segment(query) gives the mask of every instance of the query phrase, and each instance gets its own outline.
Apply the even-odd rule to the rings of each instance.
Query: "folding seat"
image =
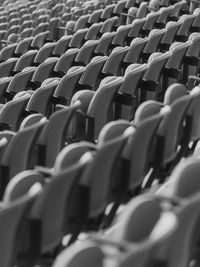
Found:
[[[199,27],[200,15],[198,7],[197,9],[192,13],[197,14],[196,18],[195,18],[190,30],[192,31],[190,32],[199,32],[200,28]]]
[[[30,87],[30,82],[35,71],[36,71],[36,67],[30,67],[18,73],[14,76],[10,82],[8,87],[5,93],[5,96],[8,100],[13,98],[13,96],[19,92],[23,91]]]
[[[37,68],[32,77],[31,83],[32,81],[32,87],[34,88],[38,88],[42,83],[44,81],[49,78],[53,76],[53,71],[55,66],[58,61],[58,58],[56,57],[51,57],[47,59],[46,58],[45,62],[41,63]]]
[[[44,32],[39,33],[36,35],[35,36],[33,40],[32,39],[31,47],[35,49],[36,47],[36,49],[40,49],[44,44],[49,34],[49,32],[48,31],[44,31]]]
[[[72,202],[72,206],[76,204],[78,198],[79,200],[78,205],[83,208],[84,206],[84,212],[82,215],[83,217],[78,221],[77,225],[72,225],[72,227],[75,227],[72,237],[72,241],[77,237],[80,232],[95,227],[95,220],[97,221],[96,226],[98,230],[99,226],[99,223],[101,223],[103,214],[104,214],[106,208],[110,201],[109,198],[110,185],[113,178],[112,174],[120,156],[122,150],[129,136],[132,135],[132,132],[127,133],[117,137],[104,139],[102,135],[104,135],[104,131],[108,131],[108,126],[107,129],[103,128],[100,134],[96,152],[91,163],[84,170],[80,178],[79,185],[81,187],[87,188],[88,195],[84,198],[80,196],[79,189],[73,196]],[[102,188],[101,192],[98,188]],[[78,218],[81,215],[77,214]]]
[[[31,28],[33,24],[33,21],[31,20],[25,20],[21,26],[20,30],[21,32],[27,28]]]
[[[110,31],[115,30],[115,27],[118,22],[119,18],[120,17],[115,16],[111,18],[106,20],[105,21],[102,26],[100,30],[100,34],[102,34],[106,32],[112,32]]]
[[[64,228],[64,224],[68,215],[68,211],[70,207],[71,198],[73,194],[74,187],[78,182],[80,176],[85,167],[88,165],[91,160],[91,155],[89,156],[85,157],[81,157],[77,162],[71,162],[68,167],[64,170],[55,175],[54,179],[47,183],[42,193],[39,198],[35,202],[31,210],[30,219],[33,222],[38,222],[38,230],[33,228],[30,230],[34,231],[34,235],[41,237],[36,240],[35,245],[37,249],[37,254],[35,258],[36,262],[40,258],[47,252],[50,252],[59,246],[65,233]],[[54,196],[55,192],[59,192],[59,196],[55,199],[51,196]],[[51,233],[51,235],[48,234]]]
[[[94,91],[96,91],[99,85],[99,83],[101,80],[101,78],[102,70],[108,58],[107,56],[95,56],[97,57],[92,58],[91,62],[86,66],[82,75],[80,78],[79,83],[81,85],[85,88],[83,89],[90,88]]]
[[[176,34],[178,30],[182,24],[182,20],[181,22],[180,20],[176,22],[172,21],[168,22],[166,25],[166,31],[160,43],[160,47],[161,51],[168,51],[170,46],[174,41],[176,36]]]
[[[122,0],[118,1],[118,2],[115,7],[113,11],[113,14],[116,15],[120,15],[125,9],[126,1]]]
[[[21,71],[27,67],[31,67],[33,64],[35,58],[36,58],[38,51],[36,50],[30,50],[28,51],[21,56],[18,60],[15,66],[13,71],[16,72],[16,73]]]
[[[151,174],[150,178],[147,182],[146,187],[150,186],[155,177],[159,177],[160,184],[166,177],[175,165],[179,159],[179,150],[176,149],[181,145],[182,134],[184,133],[184,128],[183,123],[185,120],[186,115],[191,101],[191,97],[187,93],[185,86],[180,84],[181,85],[174,84],[169,87],[166,92],[164,102],[165,105],[170,105],[171,111],[168,116],[166,116],[162,123],[161,123],[157,132],[157,142],[155,150],[155,157],[153,165],[154,170]],[[173,139],[171,138],[173,135]]]
[[[31,159],[32,152],[31,152],[35,144],[36,140],[35,140],[37,136],[41,130],[47,122],[44,118],[41,122],[22,130],[16,133],[16,134],[10,141],[2,157],[0,169],[1,169],[1,197],[3,193],[7,184],[12,178],[15,175],[23,170],[27,169],[29,165],[30,157]]]
[[[16,248],[20,246],[21,236],[23,232],[23,228],[27,220],[29,211],[35,200],[39,196],[40,192],[39,187],[30,189],[24,197],[17,199],[8,205],[2,206],[0,211],[1,225],[1,232],[2,242],[0,246],[1,256],[1,266],[4,267],[11,266],[16,263],[18,255]],[[13,218],[11,223],[10,218]],[[20,251],[20,249],[17,250]]]
[[[185,0],[182,0],[182,1],[175,3],[169,17],[170,21],[171,20],[177,21],[181,13],[181,11],[183,8],[187,3]]]
[[[181,17],[182,23],[180,26],[179,30],[177,32],[176,37],[176,41],[185,42],[186,42],[190,33],[190,30],[191,26],[195,19],[197,15],[195,14],[191,14],[193,15],[184,15]]]
[[[86,39],[84,40],[95,40],[99,38],[100,34],[100,30],[103,25],[103,22],[98,22],[100,23],[95,23],[93,24],[89,27],[87,32],[84,38]]]
[[[69,43],[72,38],[72,35],[67,35],[69,36],[64,36],[60,38],[57,42],[56,46],[53,51],[52,54],[52,55],[56,56],[60,56],[65,53],[68,48]]]
[[[1,63],[0,64],[0,78],[5,77],[7,77],[11,75],[14,68],[16,64],[16,62],[19,60],[16,58],[9,58],[9,59]]]
[[[103,11],[103,9],[96,9],[98,10],[94,10],[94,12],[90,14],[90,18],[88,20],[89,25],[93,25],[92,24],[100,22],[100,18]]]
[[[4,103],[5,101],[5,97],[4,99],[5,93],[9,84],[12,79],[12,77],[2,77],[4,78],[0,78],[0,103]]]
[[[144,24],[141,30],[141,35],[143,36],[147,36],[153,28],[159,16],[159,12],[158,11],[156,12],[147,14],[145,23]]]
[[[113,12],[115,7],[115,4],[111,4],[113,5],[107,5],[109,6],[105,7],[102,13],[100,18],[102,19],[100,20],[105,20],[111,18],[113,16]]]
[[[165,86],[165,88],[175,82],[179,81],[180,78],[183,61],[183,59],[188,50],[192,43],[191,41],[188,41],[184,43],[180,43],[176,42],[172,44],[169,51],[170,51],[171,55],[166,64],[163,79],[164,77],[163,82]]]
[[[168,19],[169,16],[173,8],[173,6],[167,6],[169,7],[164,7],[160,8],[160,13],[158,18],[157,19],[155,24],[156,28],[164,28],[167,23]]]
[[[84,39],[88,31],[88,28],[84,28],[86,29],[81,29],[74,33],[72,38],[69,43],[69,47],[72,48],[81,48],[84,42]]]
[[[114,99],[124,79],[121,77],[110,76],[103,79],[99,87],[95,93],[91,91],[83,90],[76,93],[73,97],[70,104],[72,104],[78,100],[80,100],[82,105],[80,109],[86,113],[80,118],[74,121],[74,132],[81,135],[85,132],[88,139],[91,140],[96,140],[97,137],[100,131],[105,124],[113,119],[112,108],[114,104]],[[83,127],[84,115],[87,123],[87,130]]]
[[[80,17],[79,18],[76,23],[74,28],[74,32],[78,31],[76,30],[87,28],[87,24],[90,17],[90,15],[88,14],[86,15],[84,15]]]
[[[27,28],[23,30],[20,34],[20,37],[22,40],[26,38],[31,37],[33,32],[33,28],[31,27],[29,28]]]
[[[146,16],[148,12],[148,3],[146,2],[142,2],[140,3],[139,3],[135,5],[134,5],[136,9],[134,13],[136,12],[135,16],[136,16],[137,19],[141,19],[145,17],[146,17]]]
[[[37,143],[39,151],[39,155],[37,164],[48,167],[54,167],[54,165],[56,158],[58,154],[65,145],[68,135],[68,130],[70,123],[70,122],[73,117],[74,113],[77,109],[79,107],[79,103],[75,103],[75,104],[69,107],[62,106],[62,109],[59,110],[53,113],[49,118],[48,124],[46,126],[41,133]],[[55,131],[56,128],[60,130]]]
[[[164,35],[166,31],[165,29],[153,29],[155,30],[151,30],[151,32],[149,34],[148,41],[143,50],[141,57],[142,57],[142,61],[145,62],[147,61],[151,54],[158,51],[159,46],[160,42]]]
[[[121,70],[120,68],[122,65],[123,60],[129,50],[129,47],[127,46],[125,47],[117,47],[113,49],[111,54],[108,58],[103,68],[102,72],[107,75],[117,75],[121,74]]]
[[[79,49],[77,48],[70,48],[72,49],[68,49],[58,60],[54,68],[54,70],[58,75],[62,77],[62,76],[66,74],[71,67],[72,67],[76,57],[79,51]]]
[[[41,85],[32,95],[26,107],[26,111],[29,113],[40,113],[46,116],[47,117],[49,117],[52,111],[51,98],[55,90],[55,89],[59,83],[59,79],[57,78],[51,78],[53,79],[48,79],[44,81]]]
[[[135,19],[132,24],[132,28],[130,30],[128,34],[128,38],[127,43],[128,41],[127,45],[129,45],[134,38],[139,37],[140,33],[141,30],[147,19],[145,18],[141,18],[143,19]]]
[[[123,60],[126,66],[133,63],[138,63],[140,62],[140,58],[142,54],[144,48],[147,44],[148,42],[148,38],[135,38],[131,43],[129,49],[126,54]]]
[[[148,62],[149,67],[144,76],[140,84],[140,103],[148,99],[152,99],[158,100],[163,97],[165,90],[165,84],[161,84],[163,77],[163,72],[166,66],[166,64],[169,59],[171,55],[170,52],[162,53],[157,52],[153,54],[149,57]]]
[[[75,65],[87,65],[91,60],[94,54],[96,48],[99,42],[98,40],[87,40],[80,49],[77,55],[76,56],[75,61]]]
[[[8,129],[8,128],[13,131],[17,131],[22,120],[24,116],[24,111],[27,104],[30,98],[30,96],[31,95],[27,94],[22,97],[17,98],[19,99],[14,99],[5,104],[1,110],[0,115],[0,126],[1,130]]]
[[[1,50],[0,57],[0,62],[6,61],[7,60],[12,57],[13,57],[15,50],[17,46],[17,43],[13,43],[15,44],[10,44],[6,46]]]
[[[117,101],[116,106],[115,114],[116,118],[120,118],[128,120],[130,120],[133,118],[135,110],[139,104],[139,90],[141,81],[143,78],[149,67],[147,64],[131,64],[126,70],[124,76],[124,80],[119,90],[119,93]]]
[[[125,209],[117,219],[116,226],[111,233],[107,235],[107,240],[112,240],[119,243],[128,242],[129,245],[135,246],[147,243],[151,244],[151,250],[145,258],[140,258],[140,264],[135,266],[148,266],[151,262],[154,266],[158,263],[167,264],[167,250],[169,247],[170,242],[173,236],[178,228],[178,221],[177,217],[173,212],[166,208],[163,208],[162,203],[155,199],[149,195],[143,194],[128,203]],[[165,224],[167,227],[163,232],[162,230]],[[131,260],[129,264],[124,266],[131,266]],[[143,223],[141,227],[141,219]]]
[[[33,37],[29,37],[27,38],[26,38],[19,42],[17,45],[15,52],[16,55],[21,55],[28,51],[30,47],[33,40]]]
[[[76,66],[71,68],[70,68],[65,76],[63,76],[56,89],[53,96],[53,103],[57,104],[59,103],[65,105],[69,105],[70,102],[74,94],[77,90],[78,89],[79,81],[85,69],[85,68],[80,66]],[[67,87],[67,91],[66,89]]]
[[[95,50],[95,54],[98,55],[102,56],[109,55],[110,55],[111,52],[114,45],[112,45],[112,41],[115,36],[116,36],[116,32],[107,32],[103,34],[99,40],[99,44],[98,42],[96,49]]]
[[[116,33],[116,34],[113,39],[112,42],[113,45],[116,46],[124,46],[126,44],[126,40],[128,33],[132,27],[132,25],[122,25],[118,27]]]
[[[34,59],[34,63],[39,65],[40,64],[44,62],[47,58],[51,57],[53,51],[56,46],[56,42],[51,42],[53,43],[47,43],[42,46],[39,50],[35,58]]]

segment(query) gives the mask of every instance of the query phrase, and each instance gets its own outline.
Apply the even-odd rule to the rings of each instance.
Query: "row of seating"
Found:
[[[49,29],[54,33],[55,38],[57,38],[56,32],[59,25],[62,26],[62,21],[66,21],[67,17],[66,15],[62,19],[62,15],[68,11],[72,12],[72,6],[76,5],[75,1],[70,1],[66,3],[57,3],[52,1],[39,3],[41,2],[36,1],[29,3],[29,2],[22,6],[18,7],[18,1],[15,6],[9,9],[4,9],[0,11],[0,20],[1,40],[9,42],[15,42],[19,39],[21,40],[32,35],[34,36],[39,33]],[[79,6],[72,18],[76,18],[86,13],[86,14],[103,6],[107,3],[99,2],[99,6],[91,1],[86,5],[82,7],[78,2]],[[54,22],[54,29],[52,29],[52,19]],[[57,18],[59,17],[63,20]]]
[[[83,265],[92,266],[96,264],[101,267],[110,266],[126,267],[133,266],[187,266],[191,265],[195,266],[199,266],[199,233],[198,229],[199,221],[199,205],[200,201],[199,188],[199,173],[200,163],[198,154],[197,158],[193,157],[185,160],[178,165],[172,174],[167,184],[162,187],[154,194],[146,193],[133,199],[127,206],[117,219],[115,225],[102,235],[98,234],[89,234],[84,241],[79,241],[69,247],[59,254],[52,267],[62,267],[69,266],[78,267]]]
[[[198,181],[199,155],[196,149],[200,136],[199,103],[200,99],[199,78],[199,8],[191,13],[186,1],[175,2],[162,1],[156,9],[151,9],[153,2],[133,1],[106,2],[60,1],[41,2],[36,10],[43,10],[51,19],[58,22],[54,29],[43,29],[35,35],[30,30],[30,37],[16,40],[11,39],[11,44],[7,43],[0,53],[0,194],[2,201],[0,207],[0,234],[2,238],[0,245],[0,267],[20,266],[51,266],[56,267],[90,265],[128,267],[133,265],[139,267],[154,266],[187,267],[190,263],[198,265],[199,237],[194,238],[197,229],[198,217],[199,194],[193,196],[198,190]],[[8,10],[15,9],[15,3],[11,0],[6,0],[3,7]],[[137,10],[138,14],[131,16],[131,12]],[[193,179],[191,184],[187,178],[191,175]],[[88,233],[81,242],[82,233]],[[183,159],[194,153],[193,158]],[[65,246],[69,247],[60,254]],[[55,13],[58,18],[52,19]]]
[[[60,146],[61,140],[58,145],[58,137],[64,136],[62,131],[55,132],[48,130],[57,127],[64,127],[64,118],[58,124],[58,114],[54,113],[54,124],[51,118],[48,123],[41,116],[29,115],[21,124],[20,130],[15,134],[2,131],[2,137],[1,180],[1,188],[4,201],[13,201],[23,195],[35,184],[39,183],[43,185],[43,190],[33,203],[33,211],[28,210],[31,227],[30,233],[25,227],[22,231],[26,231],[33,243],[23,255],[22,259],[36,261],[44,254],[52,252],[61,242],[63,237],[68,233],[72,234],[71,242],[75,240],[80,232],[109,226],[118,208],[121,204],[139,193],[146,186],[145,175],[154,167],[159,168],[172,161],[178,152],[177,147],[181,145],[180,138],[180,127],[184,129],[184,114],[192,112],[193,120],[192,128],[194,133],[198,134],[199,126],[198,114],[200,93],[198,86],[192,91],[191,96],[187,95],[183,85],[172,85],[166,93],[167,106],[161,109],[160,103],[148,101],[139,106],[134,120],[131,124],[126,121],[113,121],[104,126],[99,135],[97,145],[84,141],[68,145],[59,153],[52,169],[38,167],[34,170],[29,170],[19,173],[21,171],[37,164],[33,162],[39,158],[33,150],[33,145],[42,140],[41,147],[42,159],[51,152],[55,153],[56,146]],[[113,205],[108,215],[105,213],[109,203]],[[163,182],[163,177],[159,174],[156,178]],[[66,119],[66,109],[57,112],[64,114]],[[152,165],[153,157],[156,161],[156,165]],[[14,243],[12,234],[9,241]],[[7,135],[12,135],[9,142]],[[26,220],[24,215],[19,220]],[[161,158],[161,165],[157,164]],[[170,138],[173,133],[174,139]],[[70,114],[68,112],[68,123]],[[160,140],[166,141],[162,144]],[[49,147],[45,146],[50,142]],[[176,99],[179,94],[180,99]]]

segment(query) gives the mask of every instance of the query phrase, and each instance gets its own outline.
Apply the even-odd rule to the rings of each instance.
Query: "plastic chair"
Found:
[[[112,111],[112,107],[114,103],[114,98],[118,91],[122,83],[123,78],[119,77],[106,77],[101,83],[98,89],[95,93],[91,92],[88,94],[86,90],[81,91],[76,93],[72,99],[71,103],[73,103],[81,98],[86,97],[81,102],[85,103],[85,108],[84,113],[86,110],[86,117],[91,122],[88,122],[87,135],[90,140],[95,140],[97,137],[102,127],[113,118]],[[76,133],[83,131],[82,125],[77,122],[76,127],[78,127],[77,131],[75,130]]]
[[[56,46],[56,45],[55,41],[54,43],[48,43],[44,44],[44,46],[40,48],[40,49],[37,54],[34,60],[34,63],[39,64],[43,63],[47,58],[51,57],[51,55],[53,51]]]
[[[124,80],[119,90],[118,100],[116,106],[116,112],[115,114],[116,118],[120,118],[130,120],[133,118],[135,110],[139,104],[139,89],[140,83],[143,78],[149,67],[147,64],[131,64],[126,70],[124,76]]]
[[[72,67],[76,57],[79,51],[79,49],[78,48],[74,48],[72,49],[68,49],[58,60],[54,68],[55,72],[56,72],[61,76],[65,75],[71,67]]]
[[[19,55],[23,55],[24,53],[28,51],[31,45],[31,43],[33,39],[33,37],[28,37],[26,38],[25,38],[21,41],[19,42],[16,48],[15,53],[15,54]]]
[[[43,253],[49,252],[58,247],[65,233],[64,226],[68,213],[67,211],[70,206],[71,197],[74,189],[74,185],[77,184],[82,171],[88,164],[91,160],[91,157],[86,157],[74,162],[67,168],[55,176],[45,187],[43,192],[34,204],[34,205],[31,211],[31,220],[37,222],[39,226],[40,237],[35,244],[38,248],[38,254],[36,260],[41,257]],[[59,195],[54,199],[52,196],[59,191]],[[33,234],[38,235],[39,233],[37,231]],[[48,234],[51,233],[51,235]]]
[[[21,237],[24,232],[23,228],[28,216],[29,211],[35,200],[39,196],[40,190],[31,189],[25,196],[15,200],[9,205],[7,205],[1,209],[0,215],[1,219],[1,231],[2,241],[5,237],[6,242],[2,242],[0,250],[2,254],[1,257],[1,266],[4,267],[10,266],[16,263],[18,259],[18,254],[20,251],[19,246],[23,244]],[[12,218],[12,223],[10,223],[10,218]]]
[[[159,177],[161,183],[165,178],[171,171],[175,165],[180,159],[177,148],[181,143],[181,139],[183,132],[183,122],[185,118],[187,110],[191,101],[190,97],[187,93],[185,87],[182,85],[177,86],[177,84],[170,86],[166,92],[164,101],[165,105],[170,105],[171,111],[164,119],[160,125],[157,132],[156,157],[153,165],[154,167],[154,171],[151,175],[147,184],[148,187],[151,184],[155,176]],[[172,139],[171,137],[175,137]]]
[[[32,95],[28,103],[27,102],[26,111],[27,111],[31,113],[40,113],[46,116],[47,117],[49,117],[52,111],[51,102],[51,98],[56,88],[59,83],[59,79],[53,78],[48,80],[48,79],[41,84],[41,88],[40,86]]]
[[[2,62],[7,60],[12,57],[13,57],[15,49],[16,49],[17,45],[17,43],[12,44],[8,45],[1,50],[0,57],[0,62]]]
[[[99,42],[95,50],[95,53],[98,55],[110,55],[110,53],[112,46],[112,42],[113,38],[117,35],[116,34],[115,32],[107,32],[103,34],[99,40]]]
[[[70,123],[71,120],[74,114],[74,113],[78,107],[78,103],[75,103],[75,104],[69,107],[62,107],[64,108],[55,112],[50,116],[48,124],[46,126],[41,133],[37,144],[39,148],[39,156],[38,161],[39,165],[43,165],[49,167],[53,167],[56,158],[58,154],[64,146],[67,139],[68,130]],[[60,129],[56,131],[55,132],[55,128]]]
[[[52,73],[55,66],[58,61],[58,58],[56,57],[50,57],[44,62],[40,64],[34,73],[31,80],[33,88],[38,88],[42,83],[43,82],[47,79],[51,77],[52,77]]]
[[[78,53],[75,59],[75,64],[85,65],[89,64],[89,63],[91,60],[94,54],[96,48],[99,42],[98,40],[89,40],[87,41],[86,41]]]
[[[37,50],[30,50],[28,51],[20,57],[15,66],[14,71],[15,72],[19,72],[26,68],[27,67],[32,66],[35,58],[38,52]]]
[[[56,56],[60,56],[65,53],[69,45],[70,40],[72,39],[72,35],[67,35],[69,36],[64,36],[60,38],[57,42],[56,46],[52,52],[52,55]]]
[[[8,128],[9,126],[10,130],[17,131],[22,120],[24,115],[24,113],[23,113],[31,95],[27,94],[23,97],[19,97],[18,99],[15,99],[5,104],[0,113],[0,122],[1,128],[3,131],[4,127]]]
[[[108,57],[106,56],[95,56],[97,57],[93,57],[89,64],[87,64],[81,77],[80,76],[79,84],[83,86],[85,87],[83,88],[90,88],[95,91],[96,91],[99,85],[101,78],[102,71],[104,66],[107,61]]]
[[[4,191],[7,184],[12,178],[12,177],[21,171],[27,169],[30,160],[31,154],[32,149],[33,149],[37,136],[46,123],[45,119],[42,120],[42,121],[17,133],[10,141],[2,157],[1,162],[1,196],[2,196]]]
[[[120,71],[121,71],[120,67],[121,67],[123,60],[125,56],[129,50],[129,47],[118,47],[114,48],[111,54],[108,58],[103,68],[102,72],[106,74],[107,75],[113,75],[118,76]]]
[[[12,79],[10,82],[6,92],[6,98],[10,99],[10,98],[12,99],[14,95],[18,93],[19,92],[26,90],[36,69],[35,67],[30,67],[32,68],[25,69],[21,72],[16,74]]]
[[[69,104],[73,96],[77,90],[78,89],[79,81],[82,75],[85,70],[85,68],[80,66],[76,66],[69,69],[66,75],[64,76],[63,77],[56,88],[53,97],[53,103],[62,104],[66,105]],[[67,87],[67,91],[66,89]]]
[[[19,60],[16,58],[11,58],[1,63],[0,64],[0,78],[5,77],[7,77],[11,75],[12,71],[13,71],[17,61]]]

